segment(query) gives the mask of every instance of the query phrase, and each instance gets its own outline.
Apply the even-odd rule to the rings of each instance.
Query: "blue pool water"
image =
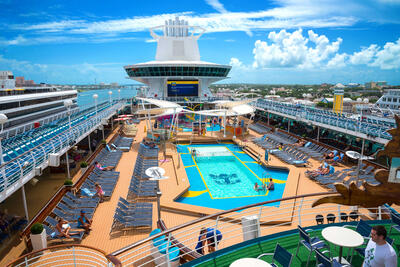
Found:
[[[237,207],[269,200],[281,198],[283,193],[288,175],[288,171],[284,170],[267,168],[255,162],[253,158],[246,154],[237,146],[233,144],[221,144],[217,145],[178,145],[178,151],[182,159],[190,184],[189,191],[175,201],[189,204],[226,210]],[[260,185],[266,181],[266,177],[270,177],[274,179],[275,185],[275,191],[255,191],[254,188],[255,181]],[[218,156],[206,156],[208,151],[223,151],[224,149],[228,152]],[[200,154],[203,156],[192,157],[191,153],[192,149],[196,149],[196,153]],[[215,153],[217,154],[222,152],[209,152],[209,154]],[[273,205],[279,205],[278,202]]]

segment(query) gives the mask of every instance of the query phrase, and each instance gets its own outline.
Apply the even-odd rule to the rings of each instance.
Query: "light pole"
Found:
[[[0,135],[1,135],[3,131],[3,125],[8,121],[8,117],[5,114],[1,113],[0,114],[0,122],[1,126]],[[4,161],[3,162],[2,146],[2,137],[0,136],[0,166],[3,165]]]
[[[69,129],[69,134],[71,134],[71,117],[70,119],[71,114],[70,109],[73,104],[72,100],[68,99],[64,101],[64,106],[68,109],[68,113]],[[66,159],[67,173],[67,177],[68,179],[72,178],[70,176],[69,161],[68,150],[67,148],[66,155]],[[69,145],[68,143],[68,149],[69,147],[70,143]],[[68,141],[70,141],[69,138]]]
[[[119,88],[118,91],[118,100],[120,101],[121,100],[120,95],[121,90]]]
[[[156,191],[157,199],[157,208],[158,222],[161,218],[161,212],[160,199],[162,195],[162,193],[159,186],[159,181],[161,180],[168,179],[168,176],[164,176],[165,172],[165,171],[163,168],[159,167],[151,167],[145,170],[146,175],[150,177],[149,181],[150,180],[156,180],[157,182],[157,193]]]

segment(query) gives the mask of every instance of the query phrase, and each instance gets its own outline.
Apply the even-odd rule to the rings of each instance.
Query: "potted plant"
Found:
[[[30,230],[30,237],[32,245],[33,251],[40,250],[46,248],[47,248],[47,244],[46,231],[41,223],[37,223],[33,224]]]
[[[84,161],[80,163],[81,171],[82,174],[84,174],[88,168],[88,163],[85,161]]]
[[[70,179],[66,179],[64,182],[64,186],[68,189],[70,189],[72,187],[73,183],[74,182]]]

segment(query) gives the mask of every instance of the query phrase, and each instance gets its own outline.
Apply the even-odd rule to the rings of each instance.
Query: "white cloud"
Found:
[[[395,43],[391,42],[386,43],[382,50],[381,50],[376,53],[374,62],[369,65],[372,66],[378,67],[382,69],[400,69],[400,37]]]
[[[377,45],[373,44],[366,48],[362,48],[361,51],[353,53],[354,54],[350,56],[350,63],[354,64],[355,65],[364,64],[368,64],[372,61],[379,49]]]
[[[214,8],[216,10],[221,13],[223,13],[227,12],[227,11],[221,3],[217,0],[206,0],[207,4],[208,4]]]
[[[400,69],[400,38],[395,42],[387,42],[382,48],[375,44],[371,44],[368,48],[362,48],[360,52],[355,52],[349,57],[349,62],[354,65],[366,65],[372,67],[377,67],[384,70],[387,69]]]
[[[324,35],[319,35],[310,30],[308,33],[308,38],[303,36],[301,28],[291,33],[285,30],[281,30],[278,34],[274,31],[269,33],[268,38],[271,42],[271,45],[264,41],[256,40],[254,50],[253,48],[254,60],[253,67],[258,68],[277,68],[284,67],[288,68],[292,67],[297,68],[314,68],[326,65],[326,61],[334,57],[340,46],[342,39],[338,38],[335,42],[330,42],[328,38]]]
[[[230,66],[231,64],[232,68],[243,68],[244,66],[243,64],[239,59],[235,58],[231,58],[229,64]]]
[[[337,54],[327,63],[327,67],[330,68],[341,68],[346,67],[347,64],[346,63],[348,57],[349,56],[345,53],[341,54]]]

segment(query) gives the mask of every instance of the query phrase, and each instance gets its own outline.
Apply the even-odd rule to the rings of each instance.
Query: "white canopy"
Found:
[[[159,116],[172,115],[172,114],[181,112],[184,109],[178,104],[173,102],[155,99],[145,98],[136,98],[138,99],[160,107],[161,108],[150,109],[140,110],[135,113],[138,114],[149,114]]]
[[[207,116],[237,116],[244,115],[255,112],[255,108],[247,104],[255,100],[228,101],[219,101],[211,102],[221,107],[220,109],[195,111],[184,109],[178,104],[173,102],[155,99],[145,98],[136,98],[138,99],[155,105],[161,108],[140,110],[135,113],[140,114],[148,114],[158,116],[172,115],[172,114],[181,112],[188,113],[192,113]]]

